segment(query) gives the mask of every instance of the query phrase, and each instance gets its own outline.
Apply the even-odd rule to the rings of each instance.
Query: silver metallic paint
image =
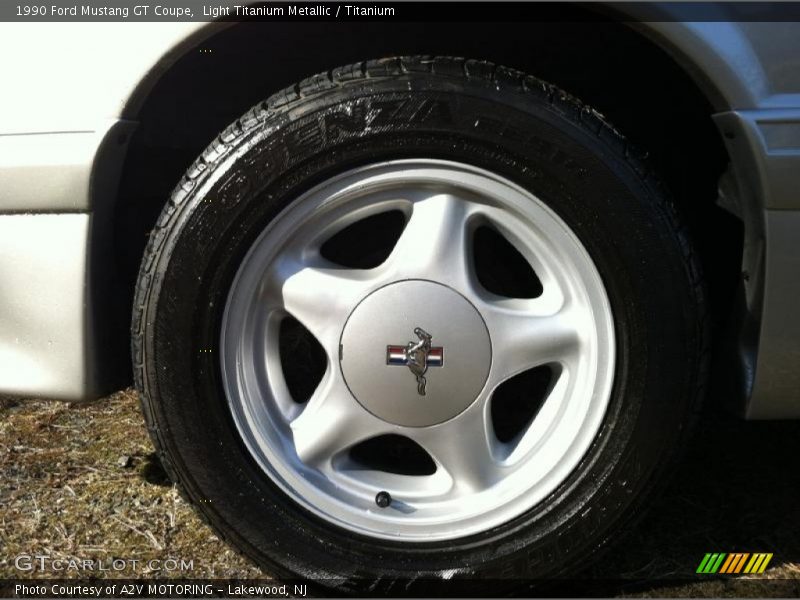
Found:
[[[91,347],[91,305],[84,282],[88,279],[88,245],[91,217],[87,214],[52,215],[28,214],[24,215],[7,215],[0,218],[0,341],[0,393],[19,396],[36,396],[71,399],[94,395],[91,354],[86,350]]]

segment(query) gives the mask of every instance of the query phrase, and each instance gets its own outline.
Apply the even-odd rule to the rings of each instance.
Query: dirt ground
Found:
[[[26,573],[15,569],[15,557],[24,554],[45,554],[57,558],[138,558],[140,566],[153,559],[181,559],[193,561],[191,573],[143,568],[105,573],[107,577],[263,578],[268,576],[219,540],[174,490],[154,455],[133,390],[122,391],[92,405],[70,405],[57,402],[0,400],[0,578],[63,577],[63,572]],[[717,596],[800,597],[800,472],[796,462],[800,452],[800,422],[744,422],[717,414],[705,418],[675,477],[633,533],[607,553],[584,577],[604,580],[603,595],[707,597]],[[768,571],[759,577],[694,576],[695,569],[706,552],[774,552]]]

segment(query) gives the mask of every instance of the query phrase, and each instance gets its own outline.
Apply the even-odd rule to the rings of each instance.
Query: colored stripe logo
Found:
[[[387,365],[398,366],[405,366],[409,365],[409,359],[406,346],[399,346],[391,345],[387,347],[387,357],[386,361]],[[427,355],[426,361],[427,367],[439,367],[443,366],[443,347],[431,347]]]
[[[701,574],[759,574],[764,572],[773,556],[773,553],[706,553],[703,559],[697,568],[696,573]]]

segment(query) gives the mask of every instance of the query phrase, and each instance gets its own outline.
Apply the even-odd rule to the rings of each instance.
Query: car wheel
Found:
[[[514,582],[557,575],[576,568],[628,522],[668,465],[698,404],[705,377],[705,306],[699,266],[662,185],[601,116],[558,89],[514,70],[464,59],[405,57],[359,63],[306,79],[254,107],[220,135],[189,170],[172,195],[151,237],[140,272],[132,329],[135,373],[151,435],[171,476],[221,536],[278,577],[311,577],[341,589],[384,589],[399,580],[478,578]]]

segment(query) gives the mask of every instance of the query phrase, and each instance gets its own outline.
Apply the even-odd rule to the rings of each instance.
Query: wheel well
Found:
[[[192,161],[218,133],[251,106],[293,82],[313,74],[367,58],[404,54],[455,55],[487,60],[527,72],[559,86],[601,112],[636,145],[649,153],[651,162],[668,184],[693,234],[710,285],[712,313],[719,322],[727,316],[739,281],[743,232],[742,222],[717,207],[717,183],[729,160],[712,118],[712,105],[684,70],[648,37],[622,23],[585,20],[566,23],[453,24],[413,23],[243,23],[224,29],[187,52],[165,72],[150,91],[135,118],[141,123],[131,140],[116,204],[114,221],[117,267],[130,300],[147,236],[172,189]]]

